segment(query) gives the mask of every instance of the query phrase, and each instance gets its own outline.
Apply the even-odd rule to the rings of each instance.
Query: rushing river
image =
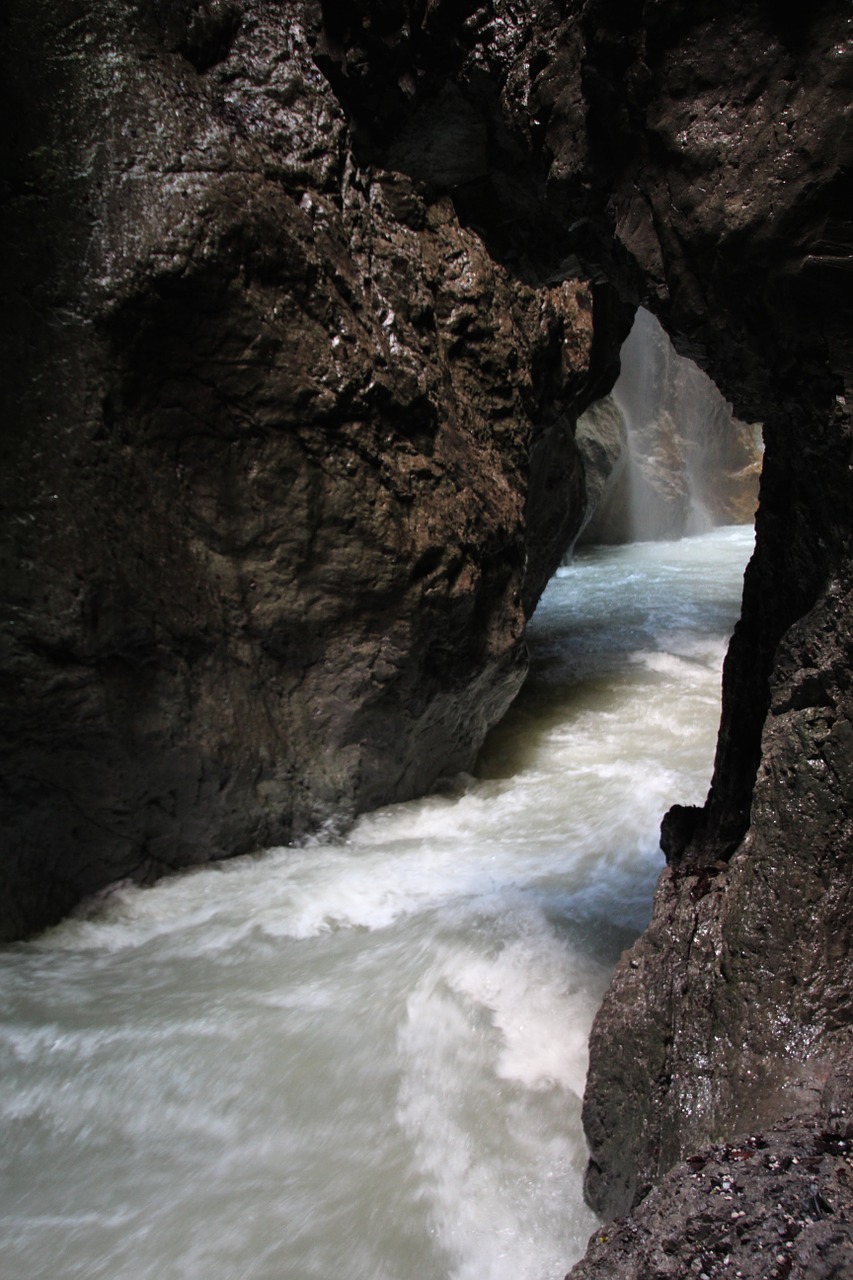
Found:
[[[361,820],[343,843],[269,852],[139,890],[120,889],[95,913],[0,953],[2,972],[0,1208],[2,1275],[13,1280],[560,1280],[596,1224],[580,1195],[586,1153],[579,1119],[589,1025],[620,951],[645,924],[660,859],[658,823],[669,803],[702,801],[711,772],[724,648],[738,611],[751,529],[725,529],[676,543],[586,550],[551,583],[531,627],[532,675],[514,709],[486,746],[477,779],[462,779],[456,794],[388,808]]]

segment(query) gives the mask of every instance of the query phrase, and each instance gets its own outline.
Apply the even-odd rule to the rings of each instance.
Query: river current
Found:
[[[4,1278],[21,1280],[560,1280],[597,1224],[580,1193],[586,1153],[579,1120],[589,1028],[617,955],[646,924],[659,866],[658,823],[669,804],[702,802],[709,783],[719,711],[720,667],[738,609],[752,529],[729,528],[675,542],[584,550],[552,580],[530,627],[531,676],[509,715],[487,743],[475,778],[461,778],[444,794],[363,817],[345,840],[244,858],[142,889],[126,888],[35,941],[0,950],[2,1118],[0,1221]]]

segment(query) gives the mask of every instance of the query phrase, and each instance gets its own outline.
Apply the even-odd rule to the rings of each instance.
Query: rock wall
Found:
[[[725,1141],[697,1149],[651,1191],[633,1215],[603,1226],[593,1234],[585,1257],[565,1280],[679,1280],[689,1277],[727,1278],[733,1276],[748,1280],[841,1280],[850,1275],[853,1244],[853,1189],[850,1174],[853,1143],[844,1120],[831,1107],[807,1119],[783,1121],[770,1130],[748,1133],[739,1141]]]
[[[502,715],[524,676],[523,623],[581,516],[583,483],[572,431],[577,414],[606,384],[631,315],[609,286],[581,273],[549,282],[494,259],[475,230],[462,225],[445,183],[427,185],[353,154],[345,112],[319,68],[323,16],[313,4],[180,0],[13,0],[6,21],[7,156],[2,235],[11,281],[3,383],[8,429],[3,440],[4,697],[0,937],[13,937],[55,920],[82,896],[121,876],[147,880],[171,868],[290,840],[378,804],[427,791],[440,773],[470,767],[486,730]]]
[[[612,393],[591,406],[578,420],[575,439],[583,461],[586,503],[583,519],[575,543],[618,543],[630,541],[627,503],[629,459],[628,431],[625,416]]]
[[[742,617],[726,659],[721,730],[709,799],[701,811],[673,810],[664,822],[663,841],[669,864],[658,887],[650,929],[620,964],[594,1029],[584,1117],[592,1155],[587,1185],[591,1202],[605,1215],[624,1213],[676,1161],[705,1143],[762,1128],[790,1113],[821,1115],[823,1090],[840,1094],[832,1109],[850,1127],[850,1098],[831,1084],[849,1049],[851,823],[850,563],[851,459],[849,363],[836,336],[850,320],[843,270],[851,242],[850,213],[842,207],[849,181],[851,48],[847,23],[832,5],[798,13],[751,8],[686,16],[668,28],[648,25],[627,60],[617,96],[631,119],[644,104],[640,153],[625,160],[639,188],[613,197],[619,233],[657,277],[672,331],[691,331],[681,350],[714,351],[708,366],[741,415],[764,419],[766,448],[754,556],[746,576]]]

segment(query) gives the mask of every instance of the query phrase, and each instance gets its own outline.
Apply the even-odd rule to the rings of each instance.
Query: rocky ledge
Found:
[[[853,1272],[853,1096],[848,1079],[843,1099],[837,1095],[808,1120],[787,1120],[766,1131],[746,1133],[737,1139],[700,1148],[656,1184],[632,1215],[604,1226],[592,1236],[585,1259],[573,1268],[566,1280],[715,1280],[841,1280]]]

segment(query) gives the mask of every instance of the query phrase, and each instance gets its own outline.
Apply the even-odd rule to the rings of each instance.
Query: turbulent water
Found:
[[[2,1271],[7,1280],[315,1280],[560,1280],[596,1224],[580,1197],[585,1154],[579,1115],[590,1023],[619,952],[644,925],[660,860],[656,832],[669,803],[702,801],[710,778],[724,644],[737,615],[751,529],[726,529],[680,542],[585,551],[551,583],[531,627],[532,673],[523,695],[485,750],[477,779],[460,779],[456,793],[386,809],[361,820],[344,843],[270,852],[139,890],[119,890],[96,912],[1,953]]]

